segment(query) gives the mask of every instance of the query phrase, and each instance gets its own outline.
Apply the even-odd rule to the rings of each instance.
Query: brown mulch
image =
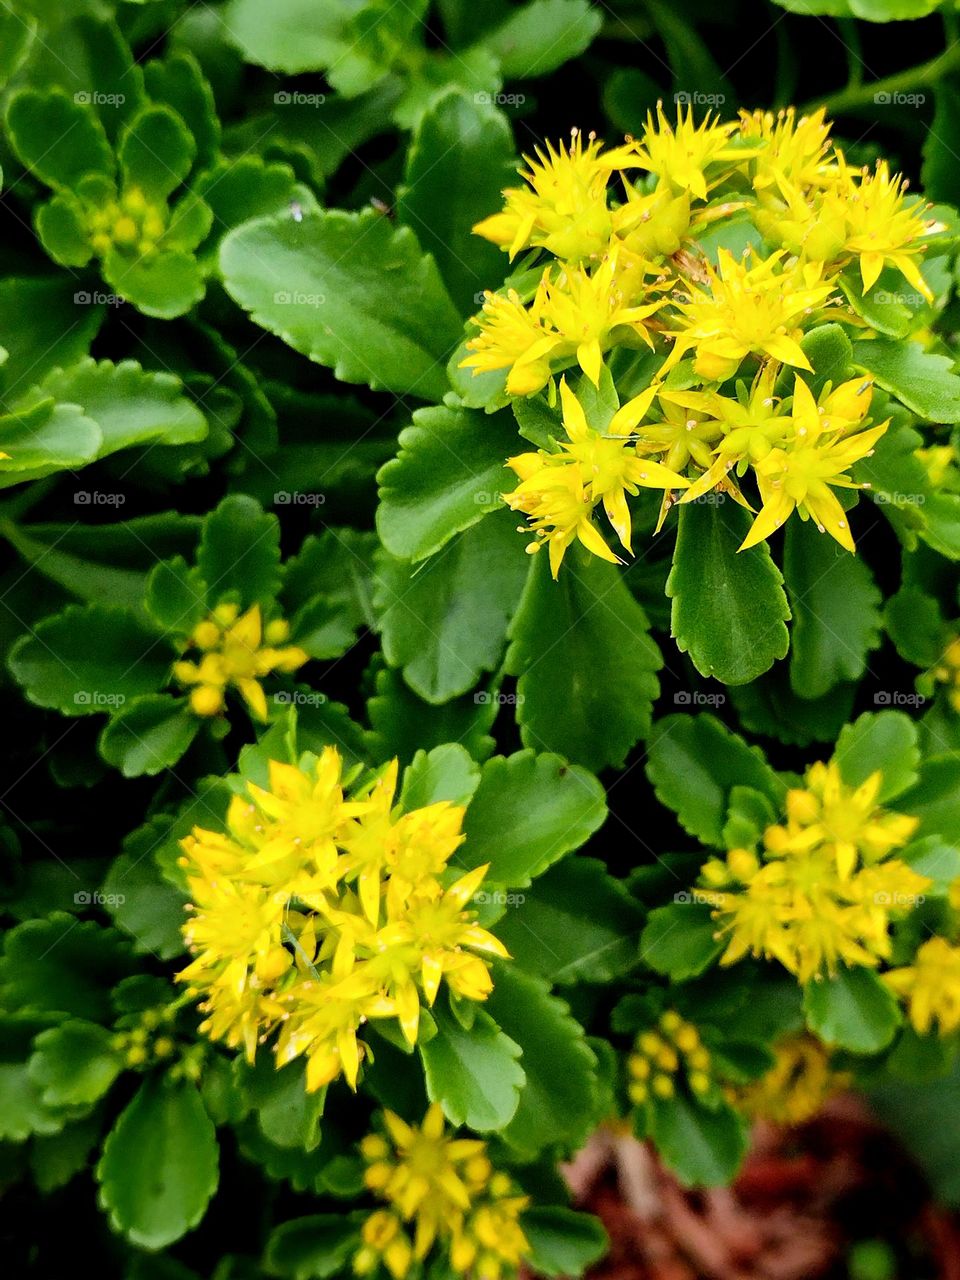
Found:
[[[688,1192],[660,1164],[650,1148],[627,1135],[605,1129],[596,1134],[565,1171],[577,1205],[600,1216],[612,1241],[609,1256],[590,1273],[589,1280],[859,1280],[860,1276],[910,1280],[960,1280],[960,1232],[956,1216],[934,1205],[921,1176],[898,1144],[852,1095],[833,1100],[815,1119],[793,1130],[757,1125],[745,1164],[732,1187]]]

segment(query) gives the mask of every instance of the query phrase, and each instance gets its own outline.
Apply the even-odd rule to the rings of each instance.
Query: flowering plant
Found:
[[[956,31],[929,63],[871,86],[860,73],[823,99],[830,67],[790,66],[792,41],[816,48],[823,21],[789,12],[746,53],[717,18],[689,5],[578,0],[162,2],[29,0],[0,9],[4,249],[0,280],[0,516],[5,784],[0,800],[0,1187],[15,1210],[11,1273],[64,1275],[81,1232],[93,1266],[127,1280],[501,1279],[578,1276],[604,1255],[606,1233],[566,1186],[566,1164],[600,1127],[637,1137],[685,1187],[716,1187],[736,1177],[756,1121],[800,1125],[839,1090],[858,1089],[906,1139],[943,1198],[955,1197],[956,1076],[960,1026],[960,411],[957,178],[947,143],[958,117]],[[835,29],[850,43],[862,22],[932,5],[860,0]],[[780,87],[768,92],[763,64],[776,45]],[[756,0],[737,0],[736,31],[757,18]],[[918,158],[912,110],[933,118]]]

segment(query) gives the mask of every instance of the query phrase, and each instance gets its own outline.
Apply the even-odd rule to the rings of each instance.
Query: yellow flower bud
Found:
[[[659,1074],[654,1076],[651,1086],[654,1094],[658,1097],[665,1100],[674,1096],[675,1088],[673,1081],[669,1076]]]
[[[223,691],[214,686],[206,685],[201,685],[191,691],[190,696],[190,707],[196,715],[207,717],[217,715],[224,707]]]

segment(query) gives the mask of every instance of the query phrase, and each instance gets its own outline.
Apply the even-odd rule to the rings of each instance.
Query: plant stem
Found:
[[[951,71],[960,68],[960,40],[953,39],[950,45],[940,54],[924,63],[867,84],[850,84],[843,90],[824,99],[806,104],[801,111],[809,112],[822,105],[826,108],[828,115],[834,116],[873,105],[878,94],[909,93],[923,87],[932,87]]]

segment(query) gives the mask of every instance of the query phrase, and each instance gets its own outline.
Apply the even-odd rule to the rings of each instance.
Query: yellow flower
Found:
[[[643,193],[625,179],[626,201],[612,212],[612,226],[614,234],[626,249],[644,259],[669,256],[678,251],[691,226],[690,196],[686,190],[675,196],[667,183],[661,182],[652,193]]]
[[[769,537],[782,525],[794,510],[799,510],[801,518],[812,518],[822,533],[827,532],[850,552],[856,551],[845,512],[831,488],[855,489],[861,487],[846,474],[855,462],[871,454],[877,441],[886,431],[888,422],[851,435],[843,433],[842,419],[832,419],[829,413],[821,414],[808,386],[798,375],[795,380],[792,415],[796,433],[789,445],[774,448],[754,466],[763,507],[739,549],[744,550]]]
[[[851,1075],[833,1069],[830,1053],[819,1039],[807,1033],[797,1033],[783,1038],[773,1046],[775,1063],[760,1079],[733,1091],[732,1101],[737,1108],[752,1119],[763,1119],[779,1125],[794,1126],[802,1124],[814,1117],[831,1097],[849,1086]]]
[[[772,826],[765,833],[762,860],[748,850],[732,850],[724,860],[713,859],[702,869],[703,882],[718,894],[715,915],[728,942],[721,964],[733,964],[748,954],[778,961],[803,983],[820,976],[836,974],[839,965],[874,967],[890,955],[890,919],[915,907],[930,882],[890,853],[907,843],[917,824],[915,819],[879,809],[875,802],[881,775],[874,775],[858,789],[842,783],[836,763],[813,765],[806,774],[806,787],[789,793],[786,823]]]
[[[192,913],[182,932],[194,959],[178,976],[201,1001],[204,1033],[254,1057],[257,1045],[279,1028],[273,1051],[280,1066],[304,1055],[308,1090],[318,1089],[343,1074],[354,1088],[366,1049],[358,1034],[367,1020],[395,1017],[411,1045],[417,1039],[421,997],[431,1006],[443,981],[463,999],[484,1000],[492,987],[485,955],[508,956],[500,941],[477,925],[470,905],[486,873],[482,866],[447,884],[448,862],[462,841],[463,807],[440,803],[403,813],[393,803],[398,765],[393,761],[372,785],[348,798],[344,795],[341,756],[329,746],[310,769],[270,761],[268,787],[247,783],[246,795],[232,798],[224,833],[197,828],[182,844]]]
[[[825,109],[821,108],[809,116],[796,117],[796,108],[790,107],[776,113],[760,110],[740,110],[739,137],[762,143],[746,165],[754,188],[761,200],[767,193],[782,197],[796,188],[803,190],[816,189],[836,181],[837,169],[835,165],[827,163],[826,158],[831,149],[830,134],[831,125],[825,120]]]
[[[878,805],[877,799],[882,782],[882,773],[878,770],[856,788],[843,782],[838,763],[814,762],[806,771],[805,787],[788,790],[786,801],[786,824],[770,828],[766,842],[768,849],[777,854],[790,853],[801,855],[813,848],[821,849],[834,858],[838,875],[846,879],[859,864],[873,866],[882,861],[894,850],[907,844],[920,823],[917,818],[885,810]]]
[[[611,222],[605,193],[611,174],[637,163],[628,144],[604,153],[603,144],[591,135],[585,148],[580,131],[574,129],[569,148],[561,141],[556,148],[548,141],[544,150],[536,147],[535,158],[524,157],[528,170],[520,174],[529,186],[504,190],[505,209],[475,224],[473,231],[509,252],[511,260],[523,249],[531,246],[544,249],[569,263],[599,256],[606,250],[611,232]]]
[[[236,605],[223,603],[191,633],[186,645],[200,650],[203,656],[198,660],[180,660],[174,664],[173,675],[180,684],[191,686],[190,705],[196,715],[213,716],[223,711],[227,687],[236,687],[254,716],[263,721],[267,720],[267,704],[260,680],[274,672],[292,673],[309,660],[309,655],[299,646],[279,644],[288,637],[289,629],[282,620],[271,621],[266,630],[266,644],[259,605],[254,605],[241,616]]]
[[[858,258],[863,289],[866,293],[875,283],[885,265],[893,266],[930,302],[934,295],[920,272],[918,260],[925,250],[923,239],[938,228],[935,222],[922,216],[929,207],[920,204],[906,205],[905,180],[899,174],[891,177],[887,161],[881,161],[874,172],[863,174],[858,186],[844,166],[846,182],[828,195],[822,215],[827,220],[842,218],[845,224],[841,253]]]
[[[676,193],[687,192],[702,200],[707,200],[710,187],[714,186],[749,152],[732,144],[732,136],[736,130],[736,124],[711,122],[709,112],[699,126],[694,124],[692,105],[688,106],[686,116],[678,106],[676,128],[668,121],[659,102],[655,119],[649,112],[643,133],[635,147],[636,159],[641,167],[653,173]],[[708,169],[714,171],[708,183]]]
[[[936,1023],[940,1035],[946,1036],[960,1028],[960,947],[951,944],[941,937],[933,937],[919,947],[912,966],[894,969],[884,975],[884,980],[898,996],[905,1001],[910,1022],[920,1035],[928,1034]]]
[[[403,1280],[413,1264],[423,1262],[434,1249],[439,1253],[438,1260],[458,1274],[482,1280],[514,1275],[530,1249],[519,1219],[529,1203],[506,1174],[494,1171],[484,1140],[457,1137],[447,1132],[440,1105],[430,1105],[421,1126],[408,1124],[392,1111],[383,1112],[384,1135],[371,1132],[359,1145],[366,1164],[364,1179],[367,1188],[388,1207],[374,1210],[363,1225],[361,1246],[354,1258],[354,1272],[369,1276],[383,1264],[394,1280]]]
[[[720,382],[733,375],[746,354],[766,355],[790,365],[810,371],[810,365],[799,344],[804,324],[813,312],[824,305],[835,289],[831,280],[824,281],[820,264],[784,265],[784,251],[777,252],[751,266],[722,249],[718,253],[718,271],[705,264],[709,293],[691,285],[690,292],[672,302],[677,314],[666,331],[675,341],[662,373],[678,363],[690,349],[696,350],[695,369],[699,376]]]
[[[633,431],[648,409],[658,388],[655,384],[617,410],[605,432],[594,429],[587,422],[583,407],[563,378],[560,389],[564,428],[569,439],[560,443],[560,453],[541,452],[521,455],[507,461],[522,483],[503,497],[509,506],[530,516],[536,539],[527,550],[535,551],[546,541],[550,552],[551,573],[556,577],[567,547],[577,538],[590,551],[613,563],[617,560],[592,521],[592,511],[600,503],[625,550],[631,550],[631,519],[626,495],[636,495],[641,487],[658,488],[685,487],[687,480],[638,451]]]
[[[642,1106],[651,1100],[673,1097],[680,1087],[685,1086],[697,1098],[714,1092],[715,1082],[711,1053],[701,1042],[699,1030],[673,1010],[667,1010],[660,1017],[657,1030],[647,1030],[637,1035],[632,1052],[627,1059],[628,1084],[627,1091],[630,1101],[636,1106]]]
[[[541,389],[550,377],[552,362],[570,362],[573,357],[596,386],[602,365],[602,352],[615,342],[653,345],[646,322],[663,304],[662,298],[639,305],[626,305],[619,267],[619,250],[614,248],[592,273],[581,267],[562,268],[554,277],[551,268],[546,268],[529,310],[512,289],[506,296],[488,294],[482,311],[476,320],[481,332],[465,344],[471,353],[460,364],[476,373],[509,368],[506,389],[509,395],[529,395]]]

